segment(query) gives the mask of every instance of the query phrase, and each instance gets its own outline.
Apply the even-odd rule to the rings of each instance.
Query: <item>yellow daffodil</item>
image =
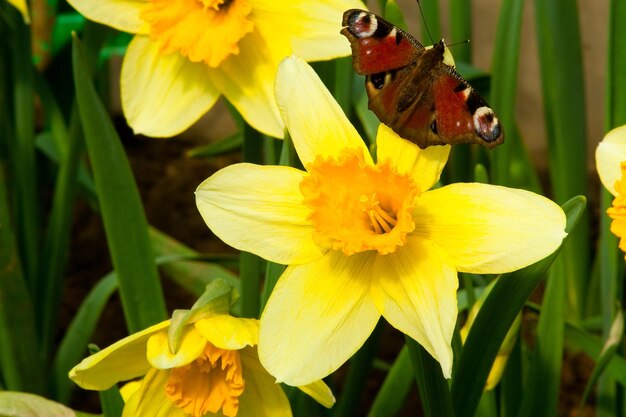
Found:
[[[7,0],[9,4],[13,5],[22,15],[25,24],[30,24],[30,17],[28,7],[26,0]]]
[[[349,55],[351,49],[340,34],[343,11],[350,8],[364,8],[360,0],[80,0],[68,0],[73,7],[90,19],[136,35],[130,43],[123,61],[121,79],[121,93],[123,110],[129,124],[136,133],[157,137],[170,137],[186,129],[213,106],[222,93],[252,127],[268,135],[283,138],[284,127],[276,105],[273,86],[277,68],[281,59],[294,52],[308,60],[322,60]]]
[[[291,416],[289,403],[281,388],[260,364],[256,346],[259,332],[257,320],[237,318],[217,312],[215,308],[202,307],[176,311],[172,319],[158,324],[123,339],[84,360],[70,371],[69,377],[83,388],[93,390],[104,390],[119,382],[141,377],[141,382],[124,387],[125,404],[123,417],[138,416],[177,416],[181,417],[224,416],[228,417]],[[327,407],[333,406],[334,398],[326,385],[319,381],[300,389]]]
[[[280,381],[293,385],[302,385],[330,374],[354,354],[369,336],[381,315],[391,324],[420,343],[440,363],[445,376],[450,378],[452,363],[451,339],[457,318],[457,271],[476,273],[499,273],[515,270],[542,259],[556,249],[564,239],[565,215],[559,206],[544,197],[526,191],[476,183],[454,184],[432,190],[448,158],[449,146],[436,146],[422,150],[381,124],[377,134],[377,161],[309,65],[295,57],[288,57],[279,66],[276,83],[278,105],[305,171],[285,166],[261,166],[245,163],[228,166],[203,182],[196,191],[198,209],[213,233],[235,248],[257,254],[273,262],[289,265],[278,281],[260,319],[259,357],[266,369]]]
[[[607,210],[607,214],[614,220],[611,224],[611,232],[620,238],[619,246],[622,251],[626,252],[626,125],[614,129],[607,133],[596,149],[596,167],[601,181],[604,187],[615,197],[611,207]]]

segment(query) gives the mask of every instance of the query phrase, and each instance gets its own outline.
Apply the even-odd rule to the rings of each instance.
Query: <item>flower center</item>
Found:
[[[613,200],[612,205],[607,211],[607,213],[612,220],[613,218],[610,229],[613,234],[620,238],[619,246],[622,251],[626,252],[626,161],[622,161],[621,166],[622,178],[615,183],[615,188],[618,194]]]
[[[175,405],[194,417],[201,417],[207,413],[218,413],[220,409],[223,416],[232,417],[237,415],[239,404],[239,396],[244,392],[244,381],[242,375],[242,369],[239,352],[219,349],[207,342],[204,352],[191,364],[181,367],[172,369],[166,387],[166,394]]]
[[[394,252],[397,247],[406,244],[406,235],[415,228],[412,216],[412,211],[415,200],[421,193],[418,186],[408,176],[397,173],[388,161],[373,166],[365,162],[361,153],[354,150],[344,150],[338,159],[323,159],[318,157],[308,168],[309,175],[302,180],[300,187],[305,203],[312,211],[308,218],[314,226],[313,238],[318,245],[336,250],[341,250],[347,255],[370,250],[376,250],[382,254]]]
[[[253,30],[254,24],[247,18],[252,9],[249,0],[151,0],[141,12],[141,18],[150,25],[150,37],[159,44],[161,52],[165,54],[177,52],[186,57],[193,62],[203,62],[210,67],[218,67],[222,61],[230,55],[239,53],[238,41]]]

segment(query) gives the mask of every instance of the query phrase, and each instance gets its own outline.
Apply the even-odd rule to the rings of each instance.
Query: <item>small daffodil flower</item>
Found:
[[[313,70],[302,60],[293,56],[281,62],[276,81],[276,94],[279,108],[305,170],[282,166],[262,166],[245,163],[228,166],[203,182],[196,191],[196,203],[206,223],[215,234],[233,247],[288,266],[278,281],[260,318],[259,356],[266,369],[280,381],[293,385],[304,385],[332,373],[361,347],[382,315],[392,325],[417,341],[441,364],[444,376],[450,378],[452,367],[451,341],[457,317],[457,271],[476,273],[502,273],[522,268],[555,252],[566,235],[564,211],[549,199],[527,191],[476,183],[453,184],[432,190],[447,160],[450,146],[438,146],[422,149],[398,136],[383,124],[378,131],[376,160]]]
[[[604,187],[615,197],[611,207],[607,210],[607,214],[613,220],[610,227],[612,233],[620,238],[619,246],[622,251],[626,252],[626,125],[614,129],[607,133],[604,138],[597,147],[595,155],[597,172]]]
[[[296,53],[308,60],[325,60],[351,54],[349,46],[340,34],[342,13],[347,9],[364,5],[358,0],[97,0],[67,0],[71,5],[89,19],[136,35],[129,44],[122,64],[121,81],[121,95],[123,111],[129,124],[136,133],[157,137],[170,137],[186,129],[210,109],[221,95],[225,96],[251,126],[267,135],[283,138],[284,126],[276,105],[273,88],[276,71],[280,60],[291,53]]]
[[[209,297],[209,302],[196,303],[191,310],[177,310],[172,319],[155,325],[125,338],[85,359],[70,371],[69,377],[84,389],[104,390],[119,382],[141,377],[140,381],[124,387],[123,392],[126,401],[122,417],[134,417],[163,415],[185,417],[221,416],[232,417],[258,417],[291,416],[289,402],[282,389],[260,364],[256,348],[258,337],[258,320],[231,317],[219,306],[225,306],[223,296],[229,297],[229,289],[216,297]],[[327,407],[333,406],[334,398],[326,385],[320,380],[301,389]],[[204,294],[216,291],[214,286]]]

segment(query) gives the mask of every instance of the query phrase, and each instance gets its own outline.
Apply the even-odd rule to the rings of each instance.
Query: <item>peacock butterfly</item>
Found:
[[[444,63],[445,45],[443,39],[428,50],[408,33],[370,12],[351,8],[344,13],[342,34],[347,37],[351,44],[354,68],[357,73],[366,76],[365,86],[369,99],[369,107],[381,121],[393,129],[398,135],[415,143],[421,148],[436,145],[467,143],[477,143],[491,149],[504,141],[504,132],[494,112],[453,67]]]

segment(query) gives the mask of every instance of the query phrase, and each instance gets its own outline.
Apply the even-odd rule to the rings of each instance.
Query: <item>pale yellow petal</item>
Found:
[[[121,74],[121,87],[122,105],[125,117],[135,133],[155,137],[171,137],[187,129],[213,106],[220,94],[216,86],[212,84],[208,74],[208,69],[203,63],[192,63],[182,56],[175,53],[164,55],[160,53],[158,45],[147,37],[138,35],[130,42],[123,62]]]
[[[199,320],[194,323],[195,328],[202,337],[216,347],[227,350],[238,350],[248,346],[253,346],[258,344],[258,339],[259,325],[258,320],[250,318],[239,318],[228,315],[217,315]]]
[[[191,417],[180,408],[176,407],[172,401],[166,396],[165,391],[169,376],[169,372],[151,368],[141,382],[139,389],[134,393],[126,403],[121,417]]]
[[[351,51],[349,41],[339,32],[342,28],[342,16],[344,11],[354,8],[364,9],[365,7],[361,1],[353,0],[312,0],[279,2],[272,0],[254,0],[254,8],[257,24],[260,31],[264,33],[270,44],[281,39],[287,38],[290,42],[293,53],[308,61],[325,60],[350,55]],[[276,27],[280,27],[281,31],[276,31]]]
[[[239,399],[239,409],[236,417],[291,417],[292,413],[288,400],[281,387],[271,375],[260,364],[256,348],[249,347],[239,351],[243,370],[243,376],[245,383],[245,388],[243,393]]]
[[[148,360],[153,367],[160,369],[169,369],[186,365],[192,362],[199,357],[204,350],[207,341],[197,332],[193,326],[188,326],[184,331],[179,346],[178,351],[174,353],[170,349],[168,338],[168,334],[166,330],[156,333],[149,338],[147,345],[147,356]]]
[[[86,358],[69,372],[69,377],[77,384],[84,389],[97,390],[108,389],[117,382],[128,380],[143,375],[150,367],[146,357],[148,339],[154,334],[170,326],[168,320],[131,335]]]
[[[393,254],[378,257],[374,269],[374,276],[378,278],[378,284],[373,290],[374,299],[383,317],[392,325],[418,342],[434,358],[440,363],[444,377],[450,378],[452,367],[452,356],[451,342],[457,318],[457,307],[456,292],[458,285],[457,273],[450,261],[442,250],[432,243],[418,238],[410,238],[406,246],[400,248]]]
[[[389,158],[399,173],[410,175],[417,184],[419,184],[421,191],[425,191],[429,189],[438,181],[447,161],[451,149],[450,145],[440,146],[431,146],[423,150],[413,143],[400,137],[389,127],[381,123],[378,130],[377,137],[377,155],[379,163]]]
[[[28,7],[26,0],[8,0],[9,4],[13,5],[22,15],[22,16],[24,23],[29,24],[31,23],[30,18]]]
[[[542,196],[528,191],[477,183],[459,183],[426,192],[418,199],[414,212],[416,227],[414,234],[434,242],[445,251],[459,271],[475,273],[502,273],[520,269],[544,258],[552,253],[558,248],[566,234],[564,230],[566,221],[564,212],[557,204]]]
[[[126,401],[127,403],[131,396],[135,394],[138,390],[139,389],[141,384],[141,380],[133,380],[124,384],[119,388],[120,393],[125,403]]]
[[[299,386],[298,388],[305,393],[314,399],[323,406],[327,408],[331,408],[335,404],[336,400],[330,388],[321,380],[320,380],[304,386]]]
[[[626,125],[610,130],[599,144],[595,152],[596,167],[601,181],[605,188],[615,196],[617,195],[615,188],[615,182],[623,177],[620,166],[621,161],[626,161]]]
[[[373,257],[371,253],[361,253],[346,257],[342,252],[332,251],[319,260],[308,264],[288,267],[276,285],[261,316],[259,346],[259,355],[265,368],[280,381],[295,386],[306,385],[321,379],[334,371],[353,355],[362,345],[373,330],[380,315],[369,296]]]
[[[363,141],[343,112],[341,108],[309,65],[296,56],[290,56],[281,62],[276,79],[276,97],[281,114],[290,133],[295,147],[300,158],[305,167],[319,157],[329,158],[339,156],[342,150],[348,148],[360,150],[370,164],[371,157]]]
[[[240,250],[254,253],[273,262],[284,264],[299,264],[319,258],[322,254],[319,247],[313,242],[312,236],[313,228],[307,218],[310,213],[309,209],[303,205],[299,185],[305,173],[294,168],[273,166],[261,166],[245,163],[228,166],[201,183],[196,192],[196,204],[205,222],[216,235],[231,246]]]
[[[212,83],[217,86],[224,95],[251,126],[257,130],[272,137],[284,138],[284,125],[277,107],[274,90],[274,84],[279,60],[289,52],[279,44],[269,45],[263,36],[255,30],[240,40],[239,44],[240,52],[236,55],[231,55],[217,68],[209,70],[210,78]]]
[[[114,28],[121,31],[132,33],[148,33],[148,26],[140,17],[141,11],[150,0],[68,0],[68,3],[84,16],[91,20]]]
[[[5,417],[76,417],[76,413],[71,409],[64,405],[41,396],[24,392],[7,391],[3,390],[0,393],[0,416]]]

